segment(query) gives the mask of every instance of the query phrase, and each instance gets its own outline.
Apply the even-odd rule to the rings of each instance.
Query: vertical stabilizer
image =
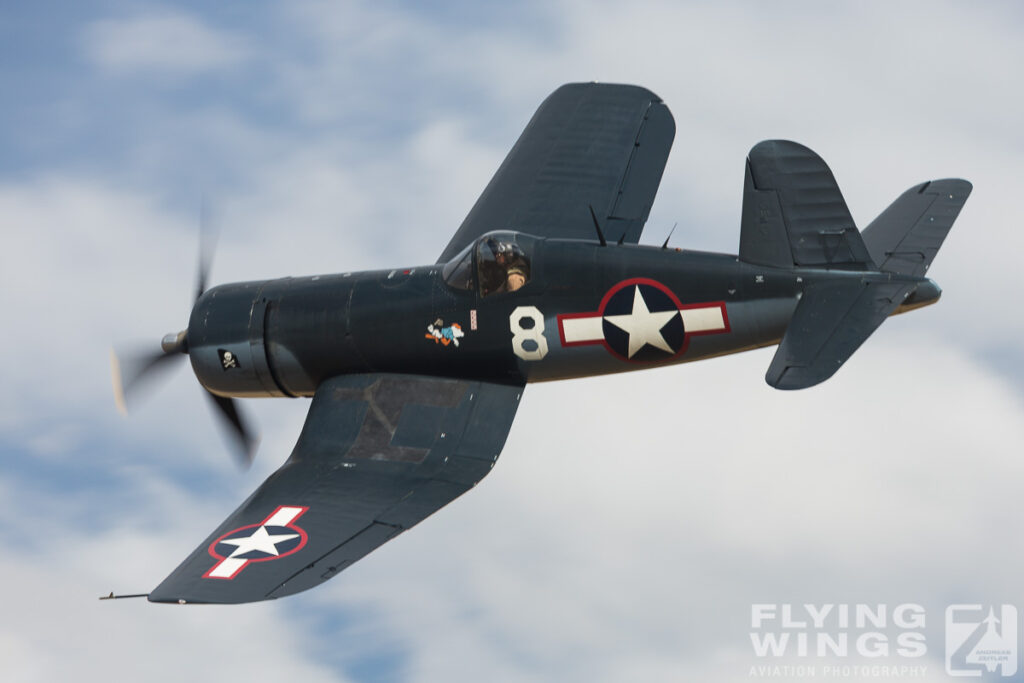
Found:
[[[748,154],[741,229],[740,258],[745,262],[777,267],[835,268],[860,270],[875,269],[872,259],[855,225],[832,173],[820,156],[801,144],[784,140],[768,140],[755,145]]]

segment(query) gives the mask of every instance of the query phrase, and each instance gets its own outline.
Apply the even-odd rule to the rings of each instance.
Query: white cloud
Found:
[[[231,68],[246,62],[251,56],[248,41],[237,35],[215,29],[195,17],[186,14],[163,11],[155,14],[125,18],[97,20],[88,26],[83,34],[83,47],[89,60],[106,71],[118,74],[149,74],[164,77],[179,75],[194,75]]]
[[[377,6],[306,3],[278,11],[278,24],[302,50],[268,44],[262,96],[290,116],[262,118],[240,106],[166,103],[127,144],[125,167],[111,179],[64,167],[0,183],[0,213],[8,226],[0,274],[8,333],[0,434],[57,471],[85,446],[114,482],[43,486],[17,461],[0,473],[0,529],[22,538],[24,509],[32,510],[32,546],[0,559],[0,578],[19,589],[9,608],[27,621],[0,626],[3,669],[27,680],[109,677],[111,651],[132,653],[117,672],[148,679],[199,670],[225,677],[257,676],[268,641],[299,655],[298,673],[274,658],[263,673],[337,679],[369,649],[402,656],[397,677],[412,680],[746,680],[751,654],[745,630],[751,601],[920,601],[930,608],[930,669],[941,672],[941,609],[950,599],[1012,601],[1023,558],[1003,533],[1024,522],[1014,503],[1023,427],[1021,393],[976,359],[995,336],[1016,349],[1024,319],[1007,306],[1023,238],[1013,226],[1019,171],[1021,94],[1004,85],[1023,51],[1011,21],[954,5],[870,5],[837,9],[567,3],[543,8],[537,35],[497,24],[478,29]],[[92,601],[100,591],[153,585],[285,457],[298,433],[306,401],[250,402],[267,436],[254,472],[233,477],[187,367],[128,422],[114,422],[105,357],[110,341],[156,341],[185,322],[194,275],[196,210],[172,204],[159,173],[199,148],[232,180],[229,196],[214,197],[222,230],[214,282],[433,261],[542,97],[561,82],[591,78],[642,83],[665,97],[679,124],[675,147],[647,233],[654,243],[679,219],[673,244],[732,251],[737,243],[742,156],[757,139],[786,135],[808,143],[832,164],[856,219],[865,222],[910,184],[931,177],[964,175],[977,186],[933,271],[946,292],[940,305],[889,321],[833,380],[807,393],[773,392],[762,381],[770,350],[655,372],[530,387],[499,467],[476,490],[320,589],[267,606],[183,609]],[[241,25],[224,34],[200,17],[162,12],[154,16],[94,21],[83,32],[87,55],[107,73],[153,74],[154,89],[180,75],[226,73],[225,88],[265,36]],[[96,513],[112,500],[127,509],[123,522]],[[180,467],[213,481],[199,492]],[[166,654],[185,651],[190,658],[167,663]]]
[[[27,413],[39,405],[66,409],[94,395],[98,386],[109,385],[109,372],[103,359],[112,340],[113,329],[152,325],[159,329],[186,320],[191,261],[184,253],[185,242],[173,219],[162,216],[146,199],[126,194],[118,195],[92,182],[49,177],[25,184],[0,186],[0,210],[15,230],[9,231],[0,282],[5,291],[18,293],[7,301],[7,311],[21,326],[6,347],[19,359],[5,374],[10,391],[3,396],[3,418],[9,425],[31,423],[37,418]],[[185,269],[178,293],[174,291],[176,253]],[[141,282],[152,282],[151,298],[135,296]],[[144,226],[146,236],[142,243],[135,243]],[[51,379],[53,384],[39,384],[41,375]],[[137,328],[125,330],[129,334],[139,333]]]
[[[144,498],[145,510],[122,510],[117,524],[100,530],[87,521],[101,504],[95,500],[74,522],[64,516],[68,511],[62,502],[24,489],[15,494],[1,514],[4,531],[31,528],[37,543],[0,557],[0,574],[8,588],[4,612],[9,617],[0,624],[0,656],[7,679],[27,682],[122,679],[156,681],[177,681],[199,677],[221,680],[277,678],[338,682],[346,678],[313,660],[310,652],[314,637],[288,620],[281,605],[263,605],[251,610],[194,610],[151,605],[140,599],[101,603],[97,598],[111,587],[143,586],[181,558],[175,555],[190,543],[181,529],[217,511],[178,489]],[[140,523],[139,512],[175,521],[175,525]]]

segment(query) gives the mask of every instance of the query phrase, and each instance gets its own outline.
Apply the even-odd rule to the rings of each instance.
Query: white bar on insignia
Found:
[[[208,576],[215,578],[229,578],[242,568],[248,560],[237,558],[228,558],[223,560],[209,572]]]
[[[721,306],[714,306],[712,307],[685,309],[680,311],[685,331],[689,333],[724,329],[725,325],[722,313]]]
[[[582,318],[564,318],[561,320],[565,341],[567,343],[573,343],[595,341],[603,339],[603,320],[601,316],[594,316]]]
[[[282,507],[269,518],[264,524],[264,526],[287,526],[302,512],[302,508],[296,507]]]

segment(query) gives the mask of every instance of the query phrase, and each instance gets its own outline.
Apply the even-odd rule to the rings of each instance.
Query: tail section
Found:
[[[898,198],[863,231],[863,238],[871,255],[883,271],[918,277],[923,277],[972,190],[971,182],[961,179],[944,179],[923,183],[908,190]]]
[[[745,262],[775,267],[835,268],[861,270],[876,270],[875,265],[853,220],[832,173],[826,163],[810,149],[792,141],[771,140],[759,143],[751,149],[747,159],[739,257]]]
[[[914,283],[891,281],[882,276],[825,281],[808,286],[800,300],[766,375],[766,382],[777,389],[792,390],[813,386],[830,378],[904,300],[915,287]]]
[[[767,384],[780,389],[808,388],[829,378],[890,315],[934,302],[941,293],[936,284],[923,277],[972,189],[966,180],[950,179],[922,183],[903,194],[860,234],[829,168],[819,156],[806,147],[790,141],[775,140],[758,143],[747,156],[739,257],[746,263],[794,270],[811,269],[804,273],[807,283],[766,375]]]

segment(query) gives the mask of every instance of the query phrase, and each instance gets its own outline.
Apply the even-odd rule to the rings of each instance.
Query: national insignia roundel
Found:
[[[607,292],[595,312],[558,315],[559,332],[563,346],[602,344],[616,357],[631,362],[655,362],[670,359],[681,354],[686,349],[690,336],[697,334],[710,334],[730,331],[724,302],[713,302],[683,305],[669,288],[657,281],[646,278],[635,278],[619,282]]]
[[[208,550],[209,554],[218,561],[202,578],[233,579],[250,563],[275,560],[294,554],[307,544],[308,534],[294,523],[310,508],[290,506],[280,506],[261,523],[244,526],[224,534],[211,543]]]

